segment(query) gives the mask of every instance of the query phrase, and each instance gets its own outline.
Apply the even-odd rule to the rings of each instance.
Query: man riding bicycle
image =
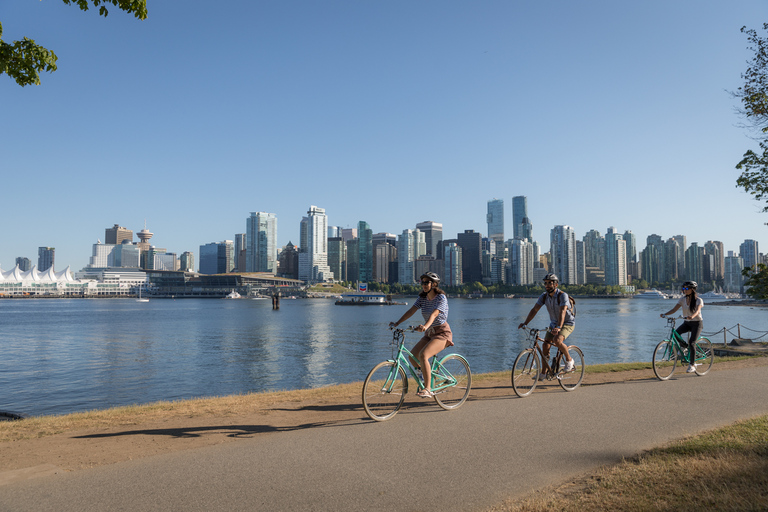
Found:
[[[558,289],[559,277],[553,273],[549,273],[544,278],[543,282],[546,291],[541,295],[523,323],[519,324],[518,328],[524,328],[536,315],[542,306],[546,306],[550,319],[550,323],[542,348],[545,364],[548,359],[551,345],[555,345],[564,355],[566,359],[566,372],[573,371],[575,364],[564,341],[573,332],[575,325],[575,319],[569,297],[567,293]],[[541,378],[546,378],[546,374],[542,372]]]

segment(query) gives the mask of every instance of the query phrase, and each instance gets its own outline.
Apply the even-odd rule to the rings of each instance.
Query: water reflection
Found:
[[[63,413],[118,405],[247,392],[322,386],[337,383],[361,381],[375,364],[392,356],[388,323],[399,318],[408,306],[337,307],[330,300],[284,300],[279,311],[272,310],[269,301],[227,300],[158,300],[142,304],[129,300],[62,300],[0,300],[0,409],[35,414]],[[581,299],[577,301],[576,330],[568,341],[581,347],[588,363],[649,361],[654,345],[669,333],[667,325],[657,316],[671,307],[671,301],[648,301],[625,299]],[[516,328],[536,301],[532,299],[450,299],[450,321],[456,346],[451,350],[467,356],[473,372],[507,371],[526,342]],[[705,333],[740,325],[759,332],[768,331],[768,316],[762,308],[706,305],[703,312]],[[541,328],[550,323],[545,310],[541,310],[531,326]],[[418,341],[419,334],[409,334],[406,340],[409,349]]]

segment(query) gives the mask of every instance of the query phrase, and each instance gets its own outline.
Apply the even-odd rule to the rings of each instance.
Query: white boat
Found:
[[[667,299],[670,297],[656,289],[650,289],[652,290],[647,290],[634,296],[635,298],[648,299]]]
[[[141,287],[139,287],[138,290],[138,296],[136,300],[136,302],[149,302],[149,299],[147,298],[142,298],[141,295]]]
[[[358,294],[342,294],[339,300],[334,303],[337,305],[407,305],[407,303],[393,301],[387,298],[384,294],[362,293]]]
[[[224,298],[231,299],[237,299],[241,298],[241,296],[237,291],[233,290]]]
[[[709,291],[705,293],[700,295],[699,296],[704,299],[727,299],[728,297],[722,293],[718,293],[714,291]]]

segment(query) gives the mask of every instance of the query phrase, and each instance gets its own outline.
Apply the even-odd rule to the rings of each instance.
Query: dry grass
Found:
[[[189,418],[206,416],[227,417],[250,413],[266,412],[276,404],[312,401],[322,403],[359,395],[361,386],[360,382],[315,389],[257,393],[156,403],[121,407],[55,416],[43,416],[27,418],[22,420],[0,422],[0,442],[39,438],[64,432],[118,427],[142,424],[156,420],[165,420],[181,417]]]
[[[510,501],[491,509],[495,511],[536,512],[555,510],[587,512],[594,511],[645,511],[730,510],[761,511],[768,510],[768,416],[762,416],[652,450],[614,466],[606,467],[580,480],[555,488],[540,492],[523,500]]]

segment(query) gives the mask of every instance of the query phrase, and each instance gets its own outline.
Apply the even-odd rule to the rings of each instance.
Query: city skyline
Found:
[[[115,221],[137,232],[146,223],[156,235],[151,242],[178,254],[243,233],[243,218],[251,211],[272,212],[281,220],[277,245],[299,244],[298,225],[306,205],[317,204],[327,210],[329,224],[351,229],[364,220],[374,232],[398,233],[428,219],[441,223],[447,239],[470,229],[486,235],[487,201],[497,196],[505,201],[505,238],[510,239],[512,197],[525,195],[534,237],[547,252],[552,227],[569,224],[578,234],[613,227],[636,234],[640,251],[648,234],[685,235],[689,242],[721,241],[732,252],[747,238],[768,244],[764,205],[736,187],[736,164],[747,150],[758,148],[734,111],[738,102],[727,93],[738,89],[752,53],[741,27],[760,29],[768,14],[764,0],[746,0],[736,5],[713,1],[620,3],[555,1],[544,4],[491,0],[482,3],[412,2],[363,3],[347,1],[268,3],[235,0],[220,9],[192,0],[179,9],[168,3],[151,4],[146,22],[113,8],[107,18],[57,2],[13,2],[3,8],[2,21],[6,42],[29,37],[57,52],[59,70],[42,76],[42,85],[22,87],[0,74],[2,171],[11,190],[0,203],[5,223],[0,251],[0,268],[11,269],[17,256],[36,260],[37,247],[56,247],[55,268],[83,268],[93,245]]]
[[[636,262],[640,262],[640,253],[647,247],[657,242],[648,243],[648,237],[657,237],[660,243],[668,239],[676,239],[680,242],[682,251],[694,244],[703,247],[710,242],[723,243],[723,255],[727,255],[731,250],[735,255],[739,255],[745,246],[749,247],[748,261],[754,261],[758,254],[766,253],[760,250],[760,240],[756,237],[745,238],[731,248],[716,236],[711,236],[704,240],[691,240],[685,233],[669,234],[650,233],[646,236],[640,237],[630,229],[624,229],[623,235],[630,234],[635,237],[634,243],[622,250],[622,255],[626,254],[626,258],[634,256]],[[596,236],[606,238],[613,233],[622,234],[622,230],[612,226],[608,226],[602,231],[598,229],[591,229],[582,234],[570,225],[556,225],[546,230],[546,235],[540,239],[534,234],[532,242],[538,243],[542,248],[542,254],[550,252],[553,232],[563,228],[567,229],[573,241],[586,241]],[[127,240],[137,244],[156,246],[147,240],[156,233],[149,232],[145,221],[142,231],[134,231],[116,222],[111,228],[108,223],[104,229],[106,241],[110,236],[114,232],[118,230],[122,233],[120,240]],[[228,240],[235,244],[234,240],[245,233],[237,232],[221,236],[218,242],[211,241],[195,243],[192,248],[171,248],[166,246],[161,248],[179,256],[185,252],[190,252],[200,261],[200,248],[206,245],[216,244]],[[363,220],[357,221],[357,226],[365,225],[370,232],[369,236],[376,234],[388,233],[397,237],[407,231],[418,229],[424,230],[429,228],[433,225],[442,226],[438,221],[432,219],[415,222],[410,226],[397,231],[378,231]],[[326,225],[326,237],[330,228],[336,229],[341,227],[332,223],[329,216],[324,208],[311,205],[308,210],[311,219],[317,211],[323,216],[324,220],[322,225]],[[55,263],[55,271],[62,271],[69,265],[72,271],[77,271],[93,263],[91,252],[93,245],[84,250],[88,255],[83,257],[89,262],[78,265]],[[244,220],[249,223],[256,218],[268,218],[273,227],[279,223],[279,219],[272,213],[258,212],[251,212],[249,217]],[[301,247],[300,243],[302,226],[309,220],[304,216],[298,225],[299,235],[296,242],[292,240],[273,249],[275,253],[275,261],[279,251],[289,243],[296,247]],[[442,231],[440,236],[446,239],[460,238],[460,235],[474,231],[469,229],[456,232],[455,236]],[[0,260],[0,270],[11,270],[16,264],[16,260],[26,256],[20,255],[13,258],[13,265],[5,267]],[[587,262],[587,266],[596,266],[608,268],[608,263],[604,261],[601,263]],[[504,230],[504,242],[512,240],[514,235]],[[56,246],[39,246],[37,250],[38,254],[44,249],[52,249],[56,250]],[[477,232],[484,238],[488,238],[488,228],[486,224],[486,230]],[[38,259],[26,257],[32,262],[32,266],[37,266]],[[565,271],[565,275],[570,275],[576,272],[572,269]],[[575,255],[572,253],[573,249],[569,249],[572,254],[568,257],[573,259],[572,265],[575,261]],[[553,265],[557,266],[555,254],[553,254]],[[503,216],[512,216],[511,211]],[[488,204],[499,199],[488,200]],[[753,243],[758,244],[756,252]],[[59,261],[58,252],[54,258]],[[133,238],[128,238],[127,234],[132,234]],[[157,243],[162,243],[162,236]],[[629,252],[632,247],[635,253]],[[563,279],[570,280],[570,276]],[[101,236],[97,240],[101,242]],[[684,257],[681,252],[680,258]],[[544,245],[545,242],[551,245]]]

